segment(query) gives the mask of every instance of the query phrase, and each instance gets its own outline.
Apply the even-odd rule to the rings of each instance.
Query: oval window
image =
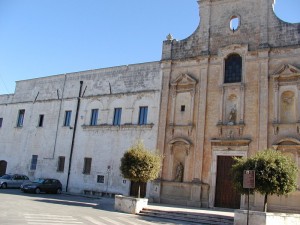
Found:
[[[240,22],[239,18],[237,16],[233,16],[232,18],[231,16],[230,23],[230,29],[233,31],[237,30],[239,26]]]

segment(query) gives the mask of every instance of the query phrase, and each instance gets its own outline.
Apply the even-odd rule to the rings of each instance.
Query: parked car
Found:
[[[0,177],[0,187],[4,189],[7,188],[20,188],[21,185],[25,182],[29,182],[29,178],[25,175],[19,174],[7,174]]]
[[[21,185],[21,191],[26,192],[30,192],[38,194],[41,192],[51,193],[55,193],[60,194],[62,191],[62,185],[60,181],[56,179],[48,178],[38,178],[32,182],[28,182]]]

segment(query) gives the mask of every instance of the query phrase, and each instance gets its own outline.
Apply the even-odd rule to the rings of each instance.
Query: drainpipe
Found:
[[[69,181],[71,168],[72,158],[74,147],[75,138],[77,125],[78,117],[80,106],[80,101],[82,89],[83,83],[83,81],[80,81],[80,87],[78,96],[77,101],[77,105],[75,117],[75,121],[73,130],[72,139],[70,154],[69,159],[69,163],[67,179],[66,188],[66,192],[68,192]]]

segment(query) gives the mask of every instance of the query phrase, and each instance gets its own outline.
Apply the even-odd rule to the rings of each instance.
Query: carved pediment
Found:
[[[296,145],[300,145],[300,141],[298,139],[292,138],[285,138],[281,139],[274,144],[273,146],[283,146],[283,145],[287,146]]]
[[[233,45],[229,45],[219,49],[218,54],[221,57],[225,57],[229,55],[230,54],[235,53],[241,55],[241,56],[246,54],[248,51],[248,45],[240,44],[231,44]]]
[[[283,82],[291,81],[295,81],[299,79],[300,79],[300,70],[294,66],[293,66],[289,64],[285,64],[278,68],[273,75],[273,79],[276,81]]]
[[[186,151],[186,155],[188,155],[191,147],[192,145],[192,143],[190,141],[183,138],[176,138],[172,139],[168,144],[169,144],[170,151],[171,149],[171,154],[173,154],[173,146],[182,146]]]
[[[171,86],[195,86],[197,82],[195,79],[187,74],[181,74],[181,75],[177,77],[174,81],[171,82]]]

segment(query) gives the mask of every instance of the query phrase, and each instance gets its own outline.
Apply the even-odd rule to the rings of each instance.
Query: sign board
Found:
[[[243,177],[243,188],[246,188],[251,189],[255,188],[255,170],[244,170]]]

